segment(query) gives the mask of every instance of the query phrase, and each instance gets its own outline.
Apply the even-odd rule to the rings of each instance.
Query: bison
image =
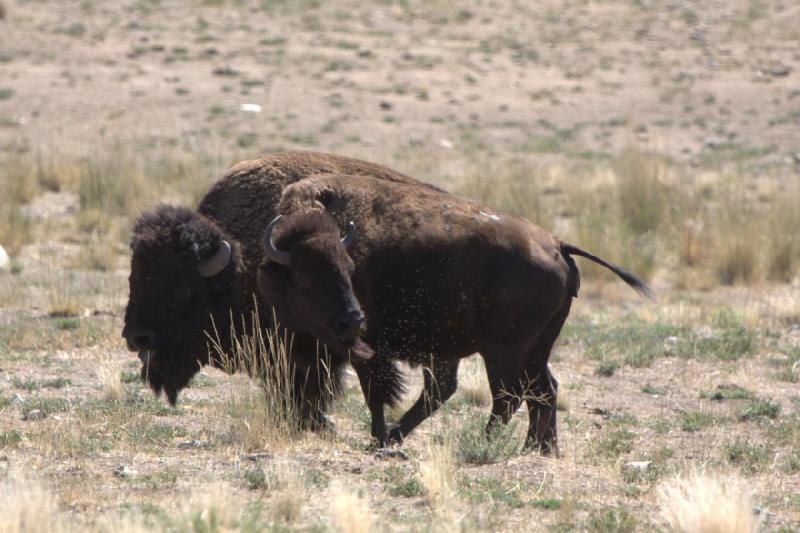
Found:
[[[195,211],[186,208],[163,205],[141,216],[133,227],[129,299],[122,333],[130,350],[138,353],[142,363],[142,377],[156,393],[165,392],[170,403],[175,404],[178,394],[202,365],[222,366],[218,351],[228,352],[234,339],[233,322],[237,332],[250,331],[255,312],[264,320],[272,315],[270,302],[256,297],[256,273],[263,256],[260,232],[274,215],[282,192],[287,185],[314,174],[345,173],[405,184],[427,190],[439,189],[379,165],[351,158],[312,152],[288,152],[234,165],[205,195]],[[303,420],[313,425],[324,423],[324,410],[328,400],[317,360],[317,340],[298,334],[293,340],[294,392]],[[332,370],[333,389],[346,360],[340,358]],[[209,346],[209,333],[221,343],[217,348]]]
[[[485,363],[493,401],[487,432],[498,423],[506,423],[524,399],[531,415],[526,444],[548,454],[557,449],[555,406],[558,384],[549,369],[548,358],[579,289],[579,272],[572,256],[582,256],[608,268],[641,294],[650,295],[650,290],[638,277],[558,238],[523,218],[501,213],[474,202],[438,191],[362,177],[328,175],[309,178],[286,187],[277,210],[282,213],[267,226],[264,235],[265,259],[258,272],[258,288],[263,298],[273,303],[280,318],[292,329],[304,330],[327,344],[332,351],[344,353],[354,342],[354,318],[366,317],[361,337],[374,352],[372,358],[354,361],[372,418],[372,436],[382,445],[401,440],[455,392],[459,359],[479,351]],[[384,404],[390,402],[398,388],[392,360],[404,360],[424,368],[424,389],[418,400],[387,434],[384,418]],[[340,230],[348,226],[349,239],[340,240]]]

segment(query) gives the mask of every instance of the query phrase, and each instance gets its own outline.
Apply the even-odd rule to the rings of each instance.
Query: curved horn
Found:
[[[345,236],[340,239],[345,248],[349,248],[353,241],[355,236],[355,225],[353,221],[349,221],[347,225],[347,232]]]
[[[264,232],[263,243],[266,256],[269,260],[285,266],[289,266],[289,260],[290,256],[289,252],[278,249],[274,244],[272,240],[272,232],[274,228],[281,219],[283,215],[278,215],[269,223]]]
[[[197,269],[200,276],[205,278],[215,276],[224,270],[230,262],[231,256],[231,246],[226,240],[222,240],[217,252],[212,257],[198,265]]]

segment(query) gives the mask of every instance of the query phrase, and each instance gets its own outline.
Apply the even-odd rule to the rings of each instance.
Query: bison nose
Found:
[[[340,340],[348,341],[349,340],[353,340],[358,334],[365,319],[364,314],[360,311],[356,310],[350,312],[346,318],[341,318],[337,321],[336,328],[336,333]]]
[[[128,331],[125,336],[129,346],[133,351],[146,350],[151,350],[155,348],[155,334],[152,330],[146,329],[140,329],[142,330]]]

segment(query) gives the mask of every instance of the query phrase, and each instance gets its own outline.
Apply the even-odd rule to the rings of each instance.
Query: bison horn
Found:
[[[226,240],[222,240],[217,252],[212,257],[198,265],[197,269],[200,276],[206,278],[215,276],[224,270],[230,262],[231,254],[231,246]]]
[[[347,232],[345,236],[341,240],[341,241],[345,248],[349,248],[353,241],[355,234],[355,226],[354,222],[350,221],[347,225]]]
[[[285,266],[289,266],[289,260],[290,256],[289,252],[278,249],[274,244],[272,240],[272,233],[274,228],[281,219],[283,215],[278,215],[271,221],[264,231],[263,244],[267,258],[272,261]]]

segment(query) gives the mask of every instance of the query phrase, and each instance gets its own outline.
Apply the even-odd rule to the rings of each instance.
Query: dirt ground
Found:
[[[229,163],[290,147],[363,157],[457,191],[474,165],[528,167],[556,213],[574,208],[560,181],[566,173],[606,180],[603,170],[627,148],[658,154],[672,165],[697,195],[736,178],[758,202],[800,179],[800,3],[778,1],[434,1],[138,0],[88,1],[0,0],[5,7],[0,32],[0,179],[23,180],[13,163],[30,161],[39,185],[20,205],[34,229],[13,254],[11,272],[0,272],[0,512],[0,530],[19,531],[20,516],[46,530],[292,531],[521,530],[645,531],[668,528],[658,490],[668,479],[695,471],[714,472],[752,496],[745,514],[766,530],[800,530],[800,284],[796,275],[783,283],[760,281],[732,286],[676,284],[669,265],[656,266],[650,276],[659,300],[646,302],[619,282],[588,276],[551,361],[560,383],[560,459],[519,452],[528,414],[519,412],[510,431],[492,444],[479,439],[490,401],[481,361],[475,356],[461,363],[459,392],[405,443],[407,457],[379,456],[369,445],[366,410],[353,376],[334,413],[335,435],[300,434],[288,440],[259,425],[259,390],[246,377],[203,371],[173,410],[137,381],[138,365],[119,336],[127,293],[129,222],[156,199],[192,203]],[[142,193],[119,212],[88,209],[83,168],[103,173],[131,160],[142,168],[165,157],[185,181],[151,178],[158,195]],[[418,370],[409,370],[411,382],[419,387]]]

